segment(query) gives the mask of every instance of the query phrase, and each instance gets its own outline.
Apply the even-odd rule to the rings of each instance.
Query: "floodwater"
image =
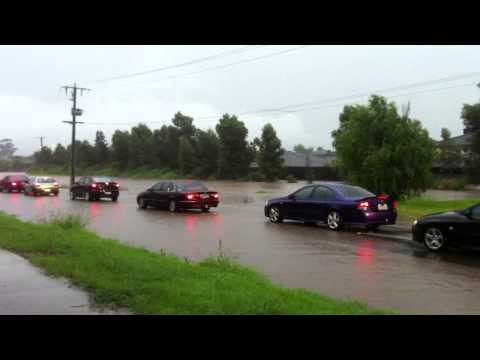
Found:
[[[240,262],[266,274],[275,282],[288,287],[313,289],[331,297],[346,299],[358,299],[376,307],[392,309],[404,314],[480,314],[480,252],[472,250],[453,251],[442,255],[428,253],[419,245],[407,240],[393,240],[358,234],[359,229],[347,229],[341,232],[332,232],[321,226],[309,226],[294,222],[273,225],[264,217],[263,208],[266,199],[287,194],[300,187],[302,183],[293,184],[279,183],[274,184],[229,182],[205,182],[210,189],[220,191],[221,205],[209,213],[190,211],[172,213],[162,210],[137,210],[135,196],[153,184],[153,180],[136,180],[118,179],[122,189],[118,203],[108,201],[90,202],[82,200],[70,201],[66,190],[62,190],[59,197],[27,197],[22,194],[0,194],[0,209],[28,220],[39,221],[57,213],[72,213],[81,215],[89,219],[88,227],[104,236],[115,238],[125,243],[157,251],[163,250],[194,260],[217,254],[220,246],[227,255],[237,257]],[[68,177],[57,179],[62,183],[68,184]]]

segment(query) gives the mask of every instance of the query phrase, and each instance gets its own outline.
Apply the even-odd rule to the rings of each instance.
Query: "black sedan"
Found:
[[[413,240],[424,244],[427,249],[433,252],[439,252],[447,249],[449,245],[460,245],[462,244],[470,246],[475,245],[480,245],[480,203],[466,209],[458,211],[452,211],[427,215],[415,221],[412,227]]]
[[[30,179],[25,175],[9,175],[0,180],[0,191],[4,192],[4,193],[16,191],[16,192],[20,192],[24,191],[24,188],[26,184],[28,184]]]
[[[212,207],[217,207],[219,203],[219,194],[215,191],[209,191],[207,187],[198,181],[188,180],[183,180],[177,181],[171,180],[159,182],[137,196],[137,204],[140,209],[145,209],[150,206],[158,208],[167,208],[169,211],[174,212],[180,209],[200,209],[204,212],[208,212]]]
[[[102,198],[109,198],[114,202],[118,200],[119,194],[119,189],[120,185],[115,181],[110,178],[104,177],[98,177],[84,176],[79,179],[70,189],[70,199],[74,200],[78,198],[84,198],[90,201],[98,200]]]

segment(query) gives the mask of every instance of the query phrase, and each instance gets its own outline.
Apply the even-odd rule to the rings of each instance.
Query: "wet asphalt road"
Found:
[[[89,227],[102,235],[119,239],[123,242],[155,251],[162,249],[195,260],[217,254],[220,241],[224,252],[240,261],[266,274],[274,281],[289,287],[313,289],[331,297],[362,300],[373,306],[392,309],[405,314],[480,314],[480,252],[472,250],[453,251],[442,255],[428,253],[419,245],[404,239],[389,239],[357,233],[363,229],[348,229],[342,232],[332,232],[321,226],[308,226],[298,223],[271,224],[262,214],[265,199],[289,193],[302,184],[264,184],[250,183],[206,182],[210,189],[219,191],[221,195],[221,206],[206,214],[194,211],[173,214],[163,210],[138,210],[135,201],[137,194],[151,185],[153,181],[127,180],[118,179],[124,189],[117,203],[113,203],[108,200],[92,203],[82,200],[70,201],[66,190],[62,190],[59,197],[27,197],[22,194],[0,194],[0,209],[28,220],[39,221],[57,213],[75,213],[89,218]],[[61,183],[68,183],[68,178],[59,178]]]

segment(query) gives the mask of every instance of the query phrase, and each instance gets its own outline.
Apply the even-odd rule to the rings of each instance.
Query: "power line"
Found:
[[[306,47],[313,46],[311,45],[304,45],[279,51],[275,52],[265,55],[238,61],[209,68],[204,69],[197,71],[176,75],[164,77],[160,79],[157,79],[153,81],[147,81],[135,84],[133,85],[142,84],[149,84],[156,83],[160,80],[165,80],[174,79],[201,73],[213,71],[237,65],[256,61],[287,53],[299,50]],[[131,84],[126,84],[122,85],[131,87]],[[104,87],[99,89],[112,88],[111,87]]]
[[[228,56],[232,55],[232,54],[255,50],[259,48],[269,46],[267,45],[250,45],[238,49],[234,49],[218,54],[196,59],[186,62],[163,67],[148,70],[134,73],[109,77],[88,82],[89,83],[98,83],[134,77],[148,74],[156,72],[159,72],[176,68],[188,66],[199,63],[209,61]]]
[[[40,139],[40,149],[42,150],[44,146],[43,145],[43,140],[47,137],[41,136],[39,137],[35,137],[38,139]]]
[[[388,98],[393,98],[420,94],[446,90],[456,88],[471,86],[475,85],[477,83],[469,83],[467,84],[463,84],[439,88],[425,90],[414,92],[403,93],[390,96]],[[318,109],[331,108],[341,106],[351,105],[352,102],[347,103],[343,102],[344,103],[338,103],[326,105],[310,107],[301,109],[280,111],[281,110],[275,111],[280,114],[284,114],[293,113]],[[103,126],[107,126],[111,125],[116,126],[131,126],[139,123],[89,123],[89,125]],[[237,116],[251,115],[268,112],[264,110],[256,110],[258,111],[253,111],[238,113]],[[209,119],[220,118],[223,114],[221,115],[214,115],[206,117],[199,117],[195,120],[204,120]],[[146,121],[145,123],[149,124],[158,123],[165,123],[162,121]],[[269,112],[276,112],[272,110]]]

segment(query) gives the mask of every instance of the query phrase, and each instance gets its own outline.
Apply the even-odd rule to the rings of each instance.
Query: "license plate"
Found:
[[[209,198],[209,195],[207,194],[202,194],[199,196],[203,199]]]
[[[104,192],[104,194],[109,195],[112,193],[110,192]]]
[[[378,210],[383,211],[381,210],[385,211],[383,210],[388,210],[388,205],[386,204],[378,204]]]

